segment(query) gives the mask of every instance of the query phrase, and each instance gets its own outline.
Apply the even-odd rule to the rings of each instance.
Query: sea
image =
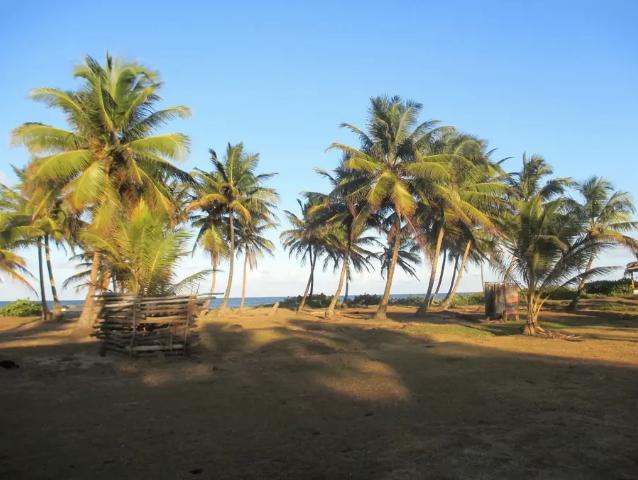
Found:
[[[271,297],[247,297],[245,303],[246,306],[251,306],[270,305],[284,300],[290,297],[280,296],[273,296]],[[62,305],[79,308],[85,302],[82,300],[61,300]],[[416,297],[423,297],[425,294],[392,294],[390,299],[396,299]],[[239,307],[241,300],[239,297],[231,297],[229,300],[229,307],[234,308]],[[218,307],[221,303],[221,298],[214,298],[212,305],[213,308]],[[0,301],[0,307],[2,307],[12,302],[13,301]],[[441,299],[446,295],[439,293],[436,299]],[[53,301],[47,301],[48,304],[52,309]],[[351,295],[350,299],[357,295]],[[37,299],[32,300],[37,301]]]

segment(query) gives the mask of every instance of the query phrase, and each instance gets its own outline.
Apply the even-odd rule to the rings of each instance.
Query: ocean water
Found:
[[[289,297],[280,296],[276,297],[247,297],[245,303],[246,306],[252,306],[267,305],[282,301]],[[82,300],[62,300],[61,303],[66,306],[79,308],[85,302]],[[391,299],[407,298],[414,297],[423,297],[423,294],[392,294]],[[229,300],[229,304],[230,308],[234,308],[239,307],[242,298],[231,297]],[[213,308],[218,307],[221,303],[221,298],[217,298],[213,300]],[[1,308],[12,301],[0,301],[0,306]],[[441,299],[446,295],[440,293],[435,299]],[[52,309],[53,301],[47,301],[48,304]],[[357,295],[351,295],[349,297],[351,298]]]

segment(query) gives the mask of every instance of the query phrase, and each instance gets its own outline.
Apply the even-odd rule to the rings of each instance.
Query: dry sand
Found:
[[[477,308],[463,309],[464,318],[436,313],[424,318],[414,318],[411,308],[393,307],[386,323],[369,320],[371,309],[343,310],[334,321],[322,320],[320,312],[300,314],[283,309],[270,318],[264,308],[208,319],[200,324],[201,342],[190,358],[130,358],[112,354],[100,358],[95,342],[72,335],[72,324],[43,324],[37,320],[0,319],[0,360],[13,359],[21,368],[0,370],[0,479],[102,479],[125,478],[187,479],[274,478],[298,479],[539,478],[638,478],[638,301],[618,299],[612,302],[587,301],[579,314],[551,312],[544,316],[551,326],[582,335],[579,343],[519,336],[520,324],[481,323]]]

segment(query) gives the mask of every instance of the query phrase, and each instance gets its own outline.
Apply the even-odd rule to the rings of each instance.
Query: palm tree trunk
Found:
[[[485,289],[484,284],[485,286],[484,277],[484,270],[483,259],[481,259],[480,266],[480,271],[481,281],[482,291],[486,290]]]
[[[311,273],[310,280],[310,287],[309,296],[312,297],[314,290],[314,274],[317,254],[315,250],[314,256],[312,252],[312,247],[308,247],[311,249],[310,252]]]
[[[214,299],[212,295],[215,291],[216,285],[217,263],[217,260],[215,256],[216,255],[211,255],[211,264],[212,270],[211,277],[211,296],[208,301],[207,306],[208,310],[212,307],[212,303]]]
[[[398,258],[401,241],[401,217],[398,215],[395,227],[396,228],[394,242],[392,249],[392,254],[390,263],[388,267],[386,282],[383,296],[375,313],[373,318],[377,320],[382,320],[386,319],[387,311],[393,278]]]
[[[523,332],[524,335],[533,336],[540,332],[540,328],[538,322],[538,311],[536,303],[536,297],[533,292],[535,290],[532,288],[528,291],[527,300],[527,317]]]
[[[446,295],[444,299],[444,302],[449,299],[454,285],[455,284],[456,276],[458,271],[459,255],[456,255],[455,258],[452,277],[451,279],[450,286]]]
[[[243,273],[242,286],[242,294],[241,301],[239,309],[243,310],[245,304],[246,292],[247,267],[248,265],[248,254],[245,254],[244,259]]]
[[[37,241],[38,260],[39,276],[40,293],[41,309],[41,320],[47,320],[49,317],[48,305],[47,305],[45,288],[44,281],[43,265],[42,250],[42,239],[40,236]]]
[[[345,285],[345,289],[344,298],[342,302],[340,302],[340,306],[343,307],[345,303],[346,304],[348,297],[349,292],[350,276],[350,271],[349,266],[348,266],[346,274]]]
[[[93,254],[91,270],[88,289],[83,308],[79,321],[79,325],[82,327],[88,328],[92,327],[97,316],[97,312],[95,306],[95,296],[97,288],[100,258],[100,254],[98,252],[94,252]]]
[[[460,266],[457,273],[456,280],[451,290],[443,302],[441,308],[445,310],[449,307],[453,300],[457,290],[459,288],[463,274],[469,255],[471,248],[471,241],[468,241],[465,248]],[[456,260],[458,263],[458,255]]]
[[[325,318],[333,318],[335,314],[335,309],[336,305],[341,293],[345,279],[346,274],[349,262],[349,250],[344,258],[339,280],[338,286],[336,292],[329,305],[325,313]]]
[[[438,283],[436,289],[434,293],[434,298],[436,298],[439,293],[443,277],[445,270],[447,258],[447,249],[443,249],[443,258],[441,271],[439,277]]]
[[[232,212],[229,218],[229,238],[230,242],[229,249],[229,267],[227,284],[220,310],[224,310],[228,308],[228,303],[232,284],[233,274],[234,260],[235,250],[234,227],[234,220]]]
[[[575,311],[577,310],[579,302],[584,292],[586,279],[582,276],[579,282],[578,288],[574,295],[574,297],[568,306],[568,310]],[[592,254],[589,259],[586,270],[584,271],[589,271],[592,267],[594,259],[594,255]]]
[[[54,304],[53,309],[53,318],[58,319],[62,316],[62,308],[58,297],[56,285],[53,273],[49,241],[49,236],[45,234],[44,239],[44,246],[46,262],[50,285]]]
[[[312,278],[313,274],[312,269],[312,264],[311,267],[311,272],[308,278],[308,280],[302,297],[298,307],[297,308],[296,312],[301,312],[305,306],[305,305],[309,292],[312,282]]]
[[[430,276],[428,284],[428,287],[424,303],[417,309],[416,313],[417,315],[422,314],[427,312],[430,305],[432,301],[432,293],[435,279],[438,268],[438,262],[441,250],[441,248],[444,236],[444,229],[443,225],[441,225],[438,232],[435,247],[435,251],[433,256]]]

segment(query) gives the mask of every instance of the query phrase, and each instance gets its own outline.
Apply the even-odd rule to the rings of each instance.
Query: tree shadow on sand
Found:
[[[460,342],[437,342],[426,335],[413,336],[399,330],[343,321],[334,324],[298,317],[280,325],[246,329],[239,323],[216,321],[202,325],[200,344],[189,358],[129,358],[110,355],[101,361],[94,346],[97,364],[65,368],[28,362],[40,354],[38,346],[12,350],[8,353],[25,362],[20,371],[0,372],[3,427],[0,437],[0,473],[7,478],[359,478],[363,479],[410,478],[629,478],[637,469],[638,424],[634,412],[638,393],[637,370],[628,366],[585,363],[557,357],[514,353]],[[54,355],[59,346],[49,346],[45,354]]]

